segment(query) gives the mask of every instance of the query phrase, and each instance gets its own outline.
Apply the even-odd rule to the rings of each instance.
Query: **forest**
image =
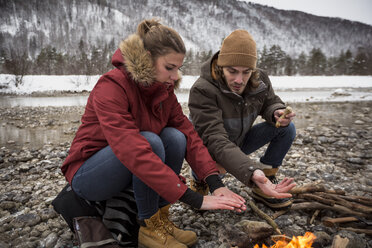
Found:
[[[111,63],[111,57],[116,47],[112,44],[106,44],[102,47],[93,47],[90,51],[86,51],[84,42],[80,41],[79,48],[80,54],[71,54],[59,52],[56,48],[49,46],[42,48],[39,54],[33,59],[26,53],[20,53],[13,49],[8,55],[0,55],[0,73],[5,74],[13,74],[18,76],[29,75],[100,75],[114,68]],[[340,51],[339,55],[334,57],[327,57],[323,51],[319,48],[313,48],[308,55],[303,52],[298,57],[292,57],[285,53],[279,45],[274,45],[269,48],[264,47],[262,50],[258,50],[258,60],[257,67],[266,70],[270,75],[277,76],[285,75],[289,76],[294,75],[372,75],[372,52],[368,52],[360,47],[355,55],[348,50],[346,51]],[[199,75],[201,64],[205,61],[213,54],[211,50],[199,52],[199,51],[188,50],[181,70],[184,75]]]

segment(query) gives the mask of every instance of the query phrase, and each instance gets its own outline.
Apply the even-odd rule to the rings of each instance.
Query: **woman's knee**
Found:
[[[187,141],[185,136],[182,132],[175,128],[169,127],[165,127],[160,135],[163,141],[163,142],[168,144],[168,146],[172,146],[177,147],[184,149],[186,146]]]
[[[163,161],[165,160],[165,156],[164,145],[162,139],[156,134],[152,132],[147,131],[143,131],[139,133],[143,136],[144,136],[149,143],[154,153],[158,155],[161,160]]]

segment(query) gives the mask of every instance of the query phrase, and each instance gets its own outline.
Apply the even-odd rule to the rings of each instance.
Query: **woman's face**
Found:
[[[165,55],[161,56],[160,56],[154,61],[155,67],[156,79],[158,82],[165,83],[169,83],[174,84],[174,83],[178,78],[178,71],[181,66],[182,66],[185,55],[181,53],[171,52]]]
[[[234,66],[229,66],[227,67],[223,67],[223,73],[225,77],[228,88],[233,92],[237,94],[241,95],[246,87],[248,81],[252,74],[252,69],[251,69],[247,67]]]

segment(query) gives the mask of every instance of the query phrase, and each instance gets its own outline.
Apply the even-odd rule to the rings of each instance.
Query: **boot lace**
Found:
[[[154,225],[154,229],[155,229],[154,231],[161,239],[166,240],[166,236],[168,232],[167,232],[164,221],[161,219],[157,222],[153,223]]]
[[[162,215],[161,218],[164,224],[165,229],[166,229],[169,234],[173,234],[174,228],[175,227],[174,223],[169,220],[168,217],[167,217],[164,215]]]

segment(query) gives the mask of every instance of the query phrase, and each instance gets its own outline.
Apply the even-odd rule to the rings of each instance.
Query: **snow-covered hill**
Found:
[[[309,53],[312,48],[320,48],[328,56],[338,56],[340,52],[349,49],[354,52],[361,47],[372,51],[372,26],[337,18],[320,17],[297,11],[287,11],[261,5],[233,0],[190,0],[186,1],[168,0],[32,0],[25,1],[11,0],[0,0],[0,54],[8,51],[12,48],[21,51],[26,50],[31,57],[39,53],[40,49],[49,45],[62,52],[68,52],[72,54],[80,49],[90,49],[94,46],[102,48],[106,45],[112,49],[116,48],[121,39],[134,31],[139,21],[145,18],[158,17],[166,24],[176,29],[183,37],[188,49],[208,51],[216,51],[219,47],[223,38],[227,36],[232,30],[240,28],[246,29],[254,36],[261,51],[265,45],[268,49],[273,45],[279,45],[288,55],[297,55],[302,52]]]

